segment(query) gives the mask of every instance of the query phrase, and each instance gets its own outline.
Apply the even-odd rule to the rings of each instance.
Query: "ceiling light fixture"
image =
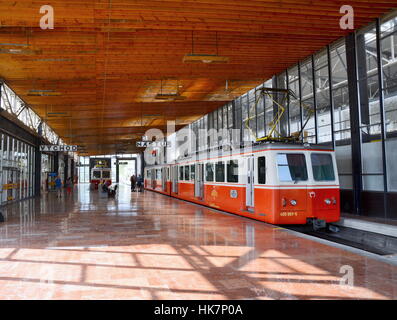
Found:
[[[216,31],[216,54],[195,54],[194,51],[194,45],[193,30],[192,32],[192,53],[190,54],[186,54],[183,58],[183,63],[203,63],[207,64],[216,63],[228,63],[229,61],[229,57],[221,56],[219,55],[218,42],[218,34]]]
[[[42,51],[38,50],[22,49],[8,48],[0,48],[0,54],[14,54],[29,55],[40,54],[41,52]]]
[[[59,96],[62,94],[59,92],[57,92],[53,90],[38,90],[32,89],[31,91],[30,89],[27,95],[30,96]]]
[[[170,101],[181,100],[185,100],[186,98],[185,96],[181,96],[179,93],[179,87],[178,82],[177,80],[176,87],[176,93],[165,93],[161,92],[163,91],[162,79],[161,81],[161,84],[160,93],[158,93],[155,97],[156,100]]]

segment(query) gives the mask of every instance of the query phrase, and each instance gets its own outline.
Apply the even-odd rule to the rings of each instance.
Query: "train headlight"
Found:
[[[297,201],[295,200],[291,200],[290,203],[292,206],[296,206],[297,205]]]
[[[328,205],[332,205],[330,204],[332,203],[330,199],[325,199],[325,203]]]

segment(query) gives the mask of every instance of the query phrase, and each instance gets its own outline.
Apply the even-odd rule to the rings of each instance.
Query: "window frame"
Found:
[[[311,167],[313,175],[313,180],[316,182],[336,182],[336,176],[334,160],[331,154],[327,153],[320,153],[314,152],[310,154]],[[315,171],[313,165],[313,156],[326,156],[331,159],[331,163],[332,169],[333,179],[331,180],[317,180],[315,175]]]
[[[219,161],[215,162],[215,182],[221,183],[225,183],[226,177],[225,162],[223,161]],[[222,164],[223,170],[223,181],[218,181],[217,171],[217,167],[221,165],[219,164]]]
[[[258,184],[265,185],[267,181],[267,177],[266,156],[261,156],[257,158],[257,178]],[[264,177],[264,182],[262,182],[260,172],[260,162],[262,158],[264,161],[265,174]]]
[[[231,183],[239,183],[240,178],[239,169],[239,164],[240,164],[238,159],[234,159],[232,160],[228,160],[226,163],[226,182]],[[229,179],[230,175],[229,176],[230,169],[234,169],[237,168],[237,176],[236,174],[232,174],[232,176],[237,177],[237,181],[233,180],[234,181],[229,181],[232,179]],[[231,166],[232,162],[235,164],[237,164],[237,166]]]
[[[308,166],[306,154],[304,152],[300,153],[295,152],[293,153],[277,153],[276,156],[276,160],[277,174],[279,183],[291,183],[298,184],[304,182],[302,183],[307,183],[309,180]],[[279,163],[278,156],[281,155],[300,155],[304,157],[306,175],[305,179],[297,180],[292,180],[292,178],[291,176],[291,180],[281,180],[280,175],[280,166],[285,166],[289,167],[289,165],[280,165]]]
[[[205,165],[205,181],[208,182],[214,182],[215,180],[215,174],[214,163],[212,162],[207,162]],[[208,180],[208,170],[206,169],[210,166],[212,170],[212,179],[210,180]]]

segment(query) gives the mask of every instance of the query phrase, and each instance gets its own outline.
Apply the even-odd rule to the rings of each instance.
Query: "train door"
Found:
[[[195,183],[195,197],[202,199],[203,199],[204,187],[204,165],[202,164],[196,164],[196,168]]]
[[[254,178],[255,174],[254,173],[254,156],[250,156],[245,158],[244,159],[245,163],[245,167],[247,176],[246,181],[246,206],[249,207],[254,207],[254,182],[255,184]]]
[[[178,193],[178,166],[173,166],[172,169],[172,192],[174,193]]]
[[[161,169],[162,173],[161,178],[162,176],[162,189],[165,193],[166,192],[166,188],[167,188],[166,184],[167,178],[167,167],[166,169],[165,167]]]

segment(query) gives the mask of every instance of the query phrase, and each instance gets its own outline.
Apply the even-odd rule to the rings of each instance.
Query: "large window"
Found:
[[[266,184],[266,158],[264,157],[259,157],[258,160],[258,183],[261,184]]]
[[[311,158],[313,173],[314,180],[319,181],[333,181],[335,180],[335,176],[333,164],[332,157],[330,154],[311,154]]]
[[[275,116],[274,107],[274,103],[271,98],[267,95],[265,95],[264,103],[265,113],[265,136],[269,135],[272,128],[273,121]],[[266,82],[265,83],[265,88],[272,88],[273,86],[272,79],[271,79]]]
[[[332,78],[332,96],[334,107],[334,135],[337,145],[345,145],[350,143],[350,119],[349,100],[348,77],[347,72],[346,49],[345,42],[343,41],[333,44],[330,50]]]
[[[191,165],[190,168],[190,180],[194,181],[195,179],[195,165]]]
[[[385,122],[387,135],[386,144],[386,155],[388,179],[388,191],[397,192],[397,119],[397,17],[394,18],[383,22],[381,26],[381,44],[383,83]]]
[[[240,182],[239,181],[239,169],[238,160],[232,160],[227,162],[227,182],[236,183]]]
[[[353,188],[352,169],[351,133],[350,124],[350,117],[349,94],[347,68],[346,50],[345,41],[334,43],[330,48],[332,79],[332,96],[334,107],[334,131],[336,159],[338,169],[340,185],[342,189],[348,190]]]
[[[215,170],[216,182],[225,182],[225,167],[224,162],[217,162],[215,165]]]
[[[257,132],[257,127],[256,108],[256,90],[255,88],[248,92],[249,114],[249,118],[250,118],[249,122],[249,126],[251,130],[251,140],[254,141],[256,140]]]
[[[378,72],[376,30],[375,25],[371,26],[357,33],[357,63],[358,83],[360,99],[360,128],[362,143],[361,149],[362,151],[362,177],[363,189],[369,191],[384,191],[383,176],[383,164],[381,136],[381,128],[379,84],[379,76]]]
[[[184,177],[186,181],[189,181],[190,179],[189,171],[190,167],[189,166],[185,166],[184,169]]]
[[[305,158],[305,155],[301,154],[277,154],[277,161],[279,178],[281,182],[292,182],[307,181],[308,178],[307,169]]]
[[[315,134],[315,120],[313,112],[314,108],[314,102],[313,79],[313,69],[312,60],[308,59],[301,64],[300,73],[301,71],[301,96],[302,100],[303,122],[306,125],[304,129],[305,131],[305,141],[312,143],[315,143],[316,139]]]
[[[207,163],[205,167],[206,169],[206,181],[209,182],[213,182],[214,180],[214,164],[212,163]]]
[[[35,192],[34,185],[35,150],[32,146],[8,135],[0,132],[0,205],[6,203],[24,199],[33,196]]]
[[[298,65],[288,70],[288,84],[289,88],[294,94],[296,98],[291,98],[289,102],[289,112],[290,130],[291,134],[295,133],[299,133],[301,129],[301,115],[300,94],[299,70]]]
[[[332,142],[331,115],[330,92],[329,72],[328,59],[328,54],[327,50],[323,50],[314,56],[315,89],[316,95],[316,104],[317,126],[317,133],[318,135],[317,142],[321,144]]]
[[[248,94],[246,94],[242,96],[240,100],[241,101],[242,115],[242,122],[243,138],[243,142],[250,141],[251,138],[249,130],[247,128],[247,122],[249,118],[249,105]]]

